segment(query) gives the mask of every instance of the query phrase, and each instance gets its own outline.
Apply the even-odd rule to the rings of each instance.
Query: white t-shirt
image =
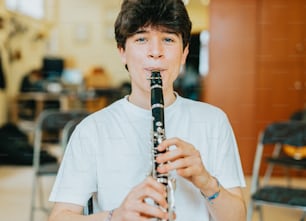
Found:
[[[151,148],[151,132],[152,120],[151,111],[143,109],[128,102],[126,97],[89,116],[78,125],[70,140],[59,172],[50,197],[50,201],[71,203],[85,206],[90,196],[95,192],[96,200],[96,211],[102,210],[108,210],[119,207],[125,197],[133,187],[143,181],[150,172],[152,163]],[[217,108],[208,104],[187,99],[177,96],[176,101],[170,106],[165,109],[165,129],[167,138],[178,137],[192,144],[200,151],[204,165],[211,175],[217,177],[223,188],[244,187],[245,183],[238,150],[232,129],[224,112]],[[177,221],[206,221],[210,220],[205,200],[198,189],[190,182],[180,177],[174,171],[173,175],[176,179],[175,202]]]

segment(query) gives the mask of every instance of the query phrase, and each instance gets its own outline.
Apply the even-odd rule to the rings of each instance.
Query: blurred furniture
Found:
[[[97,89],[105,90],[109,88],[111,84],[111,79],[109,75],[108,75],[103,67],[92,67],[85,75],[85,79],[84,77],[85,83],[85,90],[94,92],[96,96],[88,97],[88,98],[85,103],[86,108],[89,112],[93,112],[98,110],[104,107],[108,104],[108,100],[106,96],[99,96],[95,93]]]
[[[12,108],[12,120],[15,124],[16,123],[25,116],[25,119],[31,120],[31,121],[35,120],[42,111],[46,109],[54,109],[58,107],[51,107],[47,106],[49,101],[50,102],[58,102],[59,106],[58,109],[61,110],[67,110],[69,109],[68,100],[68,96],[64,94],[57,93],[37,92],[27,92],[25,93],[21,93],[17,95],[13,101]],[[24,104],[26,104],[30,101],[31,101],[35,103],[35,107],[34,111],[31,107],[24,106]]]
[[[122,93],[121,88],[113,87],[104,87],[106,88],[102,88],[90,89],[79,94],[79,98],[82,103],[82,107],[89,112],[93,112],[97,111],[110,104],[116,100],[120,98]]]
[[[35,125],[34,142],[34,147],[33,166],[34,172],[32,190],[31,206],[30,217],[30,221],[34,221],[35,210],[40,210],[47,213],[49,212],[48,208],[44,204],[42,177],[47,176],[55,176],[58,170],[60,162],[62,156],[68,139],[68,135],[72,133],[72,128],[68,130],[65,126],[72,120],[78,120],[82,119],[88,115],[86,111],[80,110],[67,111],[51,110],[42,111],[37,120]],[[58,161],[53,163],[41,164],[40,160],[40,156],[41,150],[56,153],[55,148],[57,148],[57,153]],[[55,136],[50,141],[50,136],[45,136],[46,133],[51,133]],[[64,127],[66,129],[65,134],[63,131]],[[37,203],[37,199],[39,199],[39,203]]]
[[[64,127],[62,133],[61,146],[63,147],[63,151],[65,151],[66,145],[67,145],[72,134],[77,125],[78,125],[83,118],[83,116],[79,117],[78,117],[67,122]]]
[[[263,221],[262,206],[270,206],[300,210],[301,210],[303,214],[300,220],[304,221],[306,216],[306,186],[302,188],[294,186],[290,179],[290,170],[298,170],[306,171],[306,158],[298,160],[284,153],[283,148],[289,145],[295,146],[297,148],[302,148],[306,143],[306,123],[298,121],[289,121],[287,122],[281,122],[268,125],[265,130],[260,133],[257,146],[255,158],[253,166],[253,171],[251,185],[251,197],[248,209],[247,221],[252,221],[253,210],[257,209],[259,213],[260,221]],[[272,185],[269,181],[275,166],[285,169],[286,173],[283,174],[285,185]],[[262,181],[260,181],[260,170],[264,160],[262,155],[269,152],[264,150],[268,148],[273,148],[271,156],[267,156],[265,159],[268,164],[267,168]]]
[[[302,110],[297,111],[292,114],[290,118],[290,120],[295,121],[304,121],[305,123],[306,119],[306,109],[302,109]]]

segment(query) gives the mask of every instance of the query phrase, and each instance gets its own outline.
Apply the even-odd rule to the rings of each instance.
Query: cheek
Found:
[[[140,65],[143,60],[144,56],[142,52],[141,54],[141,50],[137,49],[133,50],[130,50],[129,53],[126,54],[126,63],[129,64],[133,64],[133,66],[135,66]]]

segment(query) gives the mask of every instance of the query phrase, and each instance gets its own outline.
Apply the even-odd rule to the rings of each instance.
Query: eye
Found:
[[[147,40],[146,39],[145,37],[138,37],[138,39],[137,37],[135,41],[139,43],[143,43]]]
[[[164,40],[165,42],[169,43],[174,42],[174,39],[169,37],[165,37]]]

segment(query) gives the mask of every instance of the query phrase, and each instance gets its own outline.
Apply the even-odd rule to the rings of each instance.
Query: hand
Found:
[[[166,196],[166,190],[164,185],[158,182],[151,177],[147,177],[144,181],[132,189],[123,202],[120,207],[115,210],[113,214],[112,221],[140,221],[149,220],[150,218],[154,218],[167,219],[167,213],[165,212],[167,207]],[[163,208],[164,208],[164,211],[160,208],[154,205],[151,205],[144,201],[148,198],[151,199]]]
[[[197,187],[200,189],[205,189],[211,177],[203,165],[200,153],[193,145],[182,140],[178,138],[172,138],[164,141],[159,145],[158,150],[163,151],[169,147],[175,145],[176,149],[168,151],[166,153],[159,155],[156,159],[158,163],[163,163],[163,165],[158,168],[158,172],[162,173],[166,173],[172,170],[176,170],[177,174],[185,178],[193,183]]]

